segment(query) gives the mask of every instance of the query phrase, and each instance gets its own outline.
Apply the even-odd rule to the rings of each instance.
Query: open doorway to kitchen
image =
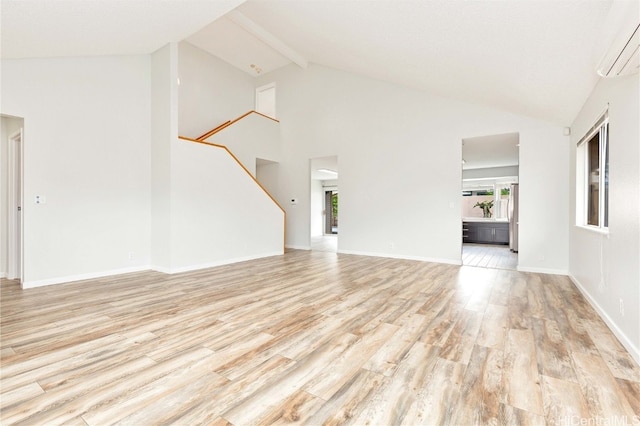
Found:
[[[462,248],[461,259],[463,265],[490,268],[517,270],[518,253],[519,169],[519,133],[508,133],[468,138],[462,140]]]
[[[338,243],[339,221],[338,156],[328,156],[310,159],[311,181],[310,231],[311,249],[316,251],[337,252]]]

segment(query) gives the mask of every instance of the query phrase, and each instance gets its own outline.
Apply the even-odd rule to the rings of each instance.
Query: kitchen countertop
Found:
[[[472,217],[468,217],[466,218],[462,218],[463,223],[464,222],[489,222],[504,223],[508,223],[508,219],[504,218],[497,219],[493,218]]]

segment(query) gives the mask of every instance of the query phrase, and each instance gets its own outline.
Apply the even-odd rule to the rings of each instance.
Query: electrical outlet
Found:
[[[390,245],[390,249],[392,249],[392,251],[395,247],[395,243],[391,242]]]
[[[620,312],[621,316],[624,316],[624,302],[622,298],[619,299],[620,307]]]
[[[134,258],[134,254],[133,252],[129,252],[128,254],[128,258],[129,260],[133,260]]]

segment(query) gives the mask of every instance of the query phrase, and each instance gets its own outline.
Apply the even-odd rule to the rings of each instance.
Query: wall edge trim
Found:
[[[628,337],[617,325],[606,312],[601,307],[579,281],[579,280],[569,273],[570,279],[589,303],[595,310],[615,336],[619,339],[623,346],[627,349],[634,360],[640,365],[640,348],[636,347]]]
[[[149,265],[143,265],[141,266],[131,267],[97,272],[74,275],[31,281],[24,281],[21,286],[25,289],[35,288],[44,286],[61,284],[93,279],[119,275],[136,272],[146,271],[150,270]]]

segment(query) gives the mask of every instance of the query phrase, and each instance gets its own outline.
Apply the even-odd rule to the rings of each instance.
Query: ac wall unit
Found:
[[[632,25],[624,25],[600,62],[596,70],[599,75],[603,77],[613,77],[633,74],[638,72],[640,68],[640,23],[637,23],[637,17]]]

